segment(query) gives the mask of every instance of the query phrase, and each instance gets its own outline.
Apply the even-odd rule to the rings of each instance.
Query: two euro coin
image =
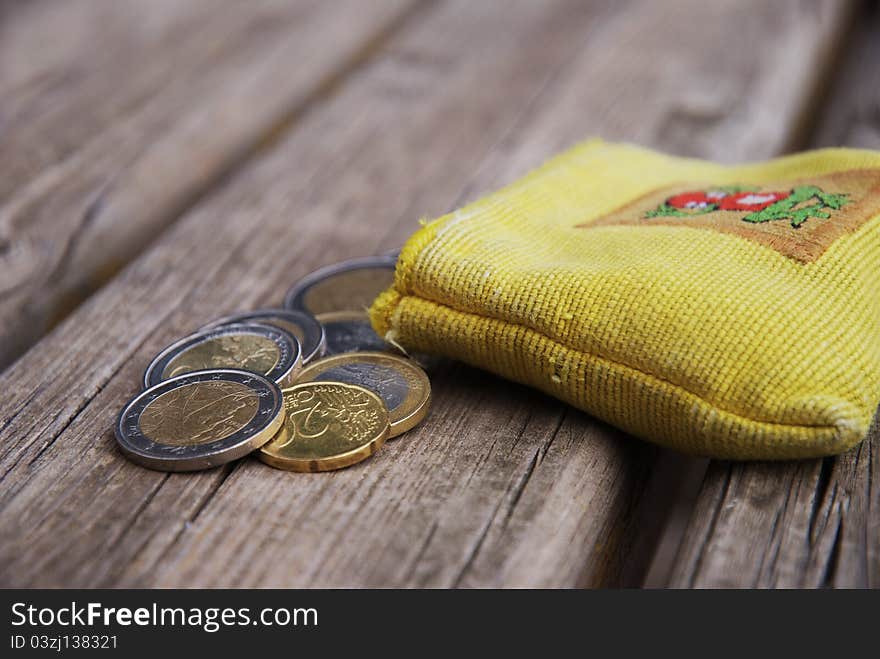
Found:
[[[167,379],[139,394],[124,407],[117,420],[115,431],[118,444],[125,455],[142,466],[165,471],[190,471],[218,466],[246,455],[272,440],[285,424],[283,396],[277,384],[264,376],[248,371],[233,369],[213,369],[190,372]]]

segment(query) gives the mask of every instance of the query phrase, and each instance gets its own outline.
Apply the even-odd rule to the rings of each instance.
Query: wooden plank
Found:
[[[0,22],[0,171],[0,367],[6,365],[53,323],[137,253],[175,217],[308,103],[367,52],[379,35],[415,5],[414,0],[380,0],[365,13],[354,0],[332,3],[310,0],[208,1],[75,0],[62,3],[23,3]]]
[[[808,88],[776,53],[803,44],[800,57],[819,58],[839,27],[836,9],[805,17],[788,2],[784,21],[758,0],[744,12],[740,1],[706,8],[696,0],[667,4],[635,2],[622,13],[614,3],[549,2],[471,3],[463,1],[442,4],[416,17],[371,61],[313,109],[267,154],[186,214],[153,247],[3,375],[0,385],[12,394],[0,403],[0,473],[4,474],[0,498],[0,582],[7,585],[464,586],[503,585],[567,586],[619,583],[638,576],[637,548],[652,543],[649,475],[658,451],[539,394],[461,366],[447,363],[432,373],[436,401],[427,422],[362,465],[333,474],[305,475],[277,472],[251,460],[197,475],[153,473],[130,464],[117,453],[110,430],[116,411],[137,388],[138,375],[151,355],[170,339],[227,310],[280,301],[286,285],[321,263],[399,244],[421,214],[433,215],[508,180],[589,131],[637,139],[663,147],[717,155],[712,135],[730,132],[723,116],[679,129],[692,104],[680,95],[692,86],[710,91],[719,79],[736,78],[740,94],[762,93],[774,112],[765,116],[753,102],[728,113],[738,125],[770,120],[766,133],[783,133]],[[755,45],[729,60],[720,32],[748,33]],[[759,140],[744,155],[770,155],[775,144]],[[710,25],[708,36],[693,38],[695,19]],[[646,89],[657,93],[657,103],[645,104]]]
[[[671,584],[680,587],[880,587],[880,419],[876,419],[869,437],[862,445],[837,458],[773,464],[737,464],[718,462],[711,464],[672,573]],[[834,82],[822,97],[823,117],[809,146],[847,146],[880,148],[880,127],[876,120],[880,99],[880,12],[875,6],[872,13],[859,18],[860,27],[844,64],[833,76]]]

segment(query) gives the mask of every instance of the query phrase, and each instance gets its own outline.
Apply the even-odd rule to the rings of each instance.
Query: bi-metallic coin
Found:
[[[310,382],[296,385],[283,391],[287,427],[277,437],[262,447],[257,455],[264,462],[276,468],[301,472],[317,472],[344,468],[368,458],[382,446],[389,434],[388,412],[380,398],[365,388],[338,382]]]
[[[115,430],[118,445],[125,455],[133,461],[149,468],[166,471],[186,471],[204,469],[220,465],[244,456],[273,439],[283,426],[285,418],[282,393],[277,384],[265,377],[252,372],[233,369],[213,369],[192,372],[168,379],[140,393],[124,407],[118,418]]]
[[[203,327],[199,331],[203,331],[230,324],[249,323],[255,322],[275,326],[287,331],[295,336],[299,341],[302,352],[302,361],[304,365],[323,355],[325,347],[325,332],[321,323],[316,320],[314,316],[306,312],[281,309],[262,309],[248,312],[243,312],[223,317]]]
[[[219,368],[241,369],[261,374],[283,387],[292,383],[295,375],[301,366],[301,349],[297,338],[281,328],[257,323],[242,323],[222,326],[192,334],[170,345],[154,358],[145,372],[144,379],[145,387],[151,387],[166,379],[192,371]]]
[[[364,387],[376,393],[383,401],[388,410],[391,427],[390,437],[395,437],[417,425],[426,415],[429,407],[431,394],[430,382],[424,371],[412,360],[385,353],[367,352],[334,355],[315,362],[301,371],[296,382],[319,381],[331,381],[348,383]]]
[[[285,298],[284,307],[288,309],[306,311],[315,315],[333,311],[358,310],[366,310],[377,296],[393,283],[396,261],[396,257],[387,255],[353,259],[322,268],[307,275],[289,290]]]
[[[362,311],[340,311],[320,314],[316,317],[324,328],[326,335],[326,344],[325,355],[332,355],[353,352],[376,351],[388,350],[389,346],[373,329],[368,314]]]

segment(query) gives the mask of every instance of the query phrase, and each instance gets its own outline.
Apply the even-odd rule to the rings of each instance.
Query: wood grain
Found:
[[[880,429],[877,418],[867,441],[848,453],[836,458],[788,463],[735,464],[720,462],[711,464],[672,573],[671,584],[680,587],[880,587]],[[848,58],[834,76],[823,98],[822,117],[808,146],[847,146],[880,148],[880,12],[874,4],[873,10],[859,18],[859,31],[852,40]]]
[[[420,13],[304,115],[267,151],[187,212],[154,245],[6,372],[0,384],[8,394],[0,404],[0,583],[5,585],[276,586],[570,586],[637,582],[657,533],[651,478],[659,452],[545,396],[459,365],[444,363],[432,372],[435,404],[426,422],[357,467],[330,474],[288,474],[250,460],[200,474],[159,474],[131,465],[116,451],[110,430],[117,409],[136,391],[138,377],[152,354],[178,335],[228,310],[279,302],[287,285],[319,264],[400,244],[421,215],[434,215],[515,177],[574,140],[591,133],[633,139],[675,151],[721,157],[762,157],[775,152],[810,91],[809,68],[781,53],[797,45],[808,62],[822,57],[838,35],[842,15],[835,4],[805,15],[796,3],[722,3],[706,9],[700,1],[617,4],[568,1],[475,3],[442,3]],[[728,153],[718,142],[744,126],[774,138],[734,143]],[[755,44],[732,55],[719,35],[733,31]],[[704,90],[714,105],[686,96],[689,89]],[[728,82],[721,97],[712,96],[720,78]]]
[[[186,208],[299,112],[367,53],[378,37],[417,4],[412,0],[380,0],[365,13],[355,1],[327,3],[312,0],[206,1],[74,0],[62,3],[24,3],[0,23],[0,171],[0,368],[9,363],[56,321],[142,249]]]

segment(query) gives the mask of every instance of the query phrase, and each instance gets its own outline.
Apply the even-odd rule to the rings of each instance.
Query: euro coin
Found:
[[[325,332],[323,326],[311,314],[301,311],[294,311],[282,309],[261,309],[255,311],[243,312],[223,317],[203,327],[198,331],[203,331],[226,325],[255,322],[274,326],[285,330],[297,338],[300,344],[302,352],[302,361],[304,365],[323,355],[325,348]]]
[[[317,472],[339,469],[358,463],[374,454],[384,443],[389,434],[388,412],[380,398],[372,392],[361,387],[337,382],[310,382],[296,385],[283,391],[286,427],[277,438],[263,446],[257,455],[264,462],[276,468],[301,472]]]
[[[393,283],[396,260],[394,256],[374,256],[349,260],[319,269],[306,276],[291,288],[285,296],[284,307],[293,310],[305,311],[316,315],[333,311],[366,310],[377,296]]]
[[[391,427],[390,437],[395,437],[417,425],[425,416],[429,407],[431,394],[430,382],[424,371],[412,360],[385,353],[361,352],[336,355],[324,358],[303,369],[297,378],[297,382],[316,381],[332,381],[353,384],[369,389],[380,397],[388,410]]]
[[[214,467],[244,456],[273,439],[282,428],[285,418],[282,392],[276,383],[263,376],[247,371],[231,369],[213,369],[192,372],[165,380],[136,396],[123,408],[116,423],[115,434],[120,449],[131,460],[149,468],[166,471],[190,471]]]
[[[192,334],[170,345],[154,358],[144,374],[144,387],[151,387],[166,379],[192,371],[219,368],[230,368],[251,371],[265,376],[283,387],[292,383],[293,377],[301,366],[301,348],[295,336],[277,327],[255,323],[227,325]]]
[[[388,348],[388,344],[374,331],[367,313],[358,311],[343,311],[320,314],[316,317],[324,328],[326,337],[325,355],[332,355],[351,352],[382,351]]]

